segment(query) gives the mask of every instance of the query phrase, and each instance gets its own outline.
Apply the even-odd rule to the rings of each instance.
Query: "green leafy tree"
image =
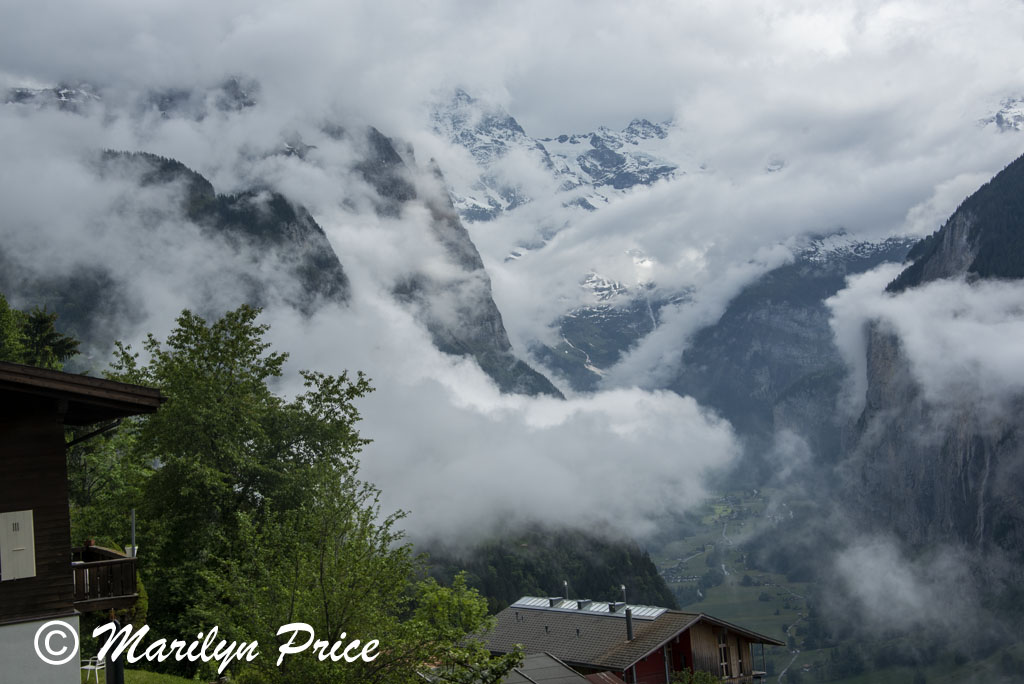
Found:
[[[229,560],[245,556],[254,540],[251,528],[308,505],[315,489],[307,485],[309,471],[320,469],[339,479],[354,474],[355,454],[364,443],[352,426],[359,417],[352,400],[370,391],[366,378],[305,373],[308,391],[288,403],[270,392],[268,381],[279,376],[287,355],[271,352],[263,337],[268,327],[254,323],[259,310],[244,306],[209,325],[201,317],[185,310],[164,345],[150,335],[144,345],[150,363],[141,366],[130,348],[119,345],[112,378],[160,388],[168,400],[155,415],[142,419],[133,448],[144,461],[158,465],[145,480],[141,510],[141,538],[150,550],[141,556],[151,591],[151,614],[163,629],[178,634],[192,633],[224,595],[214,579]],[[272,546],[261,551],[276,555]]]
[[[701,670],[692,671],[688,670],[674,672],[671,680],[672,684],[720,684],[722,680],[709,672]]]
[[[78,353],[79,342],[72,337],[64,335],[56,331],[57,314],[37,307],[27,313],[10,307],[4,296],[0,294],[0,360],[8,361],[52,369],[61,370],[64,362]]]
[[[138,504],[142,571],[149,593],[149,624],[157,637],[183,638],[216,625],[223,639],[260,642],[260,659],[231,667],[241,682],[422,682],[421,672],[438,665],[444,682],[498,682],[517,661],[515,655],[494,659],[473,636],[488,628],[487,603],[460,578],[449,588],[416,579],[424,569],[396,527],[403,514],[382,515],[378,489],[358,480],[358,452],[369,441],[358,435],[355,401],[371,390],[366,377],[302,372],[306,390],[289,401],[275,395],[268,384],[281,374],[286,355],[272,351],[263,339],[268,327],[255,322],[260,311],[243,306],[211,324],[185,310],[164,343],[149,335],[144,345],[146,364],[130,348],[119,344],[111,378],[160,388],[168,400],[156,414],[135,420],[126,433],[127,444],[105,441],[108,482]],[[336,662],[319,658],[311,650],[290,655],[277,667],[277,651],[288,635],[277,637],[278,627],[295,622],[308,624],[321,641],[379,640],[379,656],[370,662]],[[96,510],[106,498],[86,486],[100,475],[82,478],[79,496]],[[207,678],[216,666],[167,662],[164,666]]]
[[[87,539],[92,539],[101,546],[120,548],[129,542],[130,522],[130,510],[143,508],[146,496],[145,482],[153,472],[152,462],[134,449],[138,423],[133,421],[124,421],[117,428],[70,447],[67,451],[69,500],[71,513],[71,535],[73,544],[81,544]],[[71,439],[83,436],[94,430],[95,425],[68,431]]]
[[[514,668],[522,663],[522,650],[492,658],[483,642],[477,638],[466,638],[467,634],[477,635],[494,627],[495,619],[487,614],[487,601],[474,589],[468,587],[465,573],[460,573],[455,578],[450,588],[443,587],[431,578],[419,583],[415,615],[413,625],[421,640],[419,648],[425,652],[421,655],[438,664],[431,673],[438,681],[454,684],[497,684]]]
[[[21,337],[24,324],[24,314],[20,311],[11,308],[5,298],[0,293],[0,360],[20,362],[23,356]]]
[[[75,339],[57,332],[55,328],[57,314],[37,307],[28,313],[22,332],[23,362],[30,365],[59,370],[63,368],[64,362],[78,353],[79,342]]]

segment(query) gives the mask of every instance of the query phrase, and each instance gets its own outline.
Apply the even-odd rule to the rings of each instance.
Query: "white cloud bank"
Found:
[[[1024,337],[1024,284],[1019,281],[982,281],[971,283],[956,279],[936,281],[893,295],[883,289],[901,270],[898,266],[889,265],[850,279],[849,286],[827,301],[832,311],[831,323],[837,344],[851,372],[847,408],[855,414],[862,410],[868,381],[867,372],[866,326],[871,322],[896,335],[914,378],[921,387],[925,399],[934,406],[971,405],[990,412],[1005,408],[1008,402],[1024,393],[1024,347],[1019,343]]]
[[[907,556],[897,541],[891,538],[862,536],[854,539],[848,547],[836,555],[833,568],[839,581],[837,596],[855,599],[859,615],[844,614],[836,617],[841,621],[858,621],[857,627],[868,632],[915,629],[928,636],[943,632],[961,638],[963,634],[981,628],[992,628],[991,619],[978,604],[974,589],[975,580],[971,572],[971,558],[964,550],[940,547],[915,557]]]
[[[735,452],[731,431],[684,398],[628,388],[656,382],[688,333],[710,321],[743,284],[782,259],[775,246],[797,234],[843,226],[865,236],[934,229],[929,222],[952,211],[963,187],[992,174],[1024,148],[1024,140],[975,125],[1004,96],[1024,89],[1024,5],[1006,0],[957,3],[850,1],[836,3],[656,2],[637,7],[610,2],[488,4],[457,0],[410,7],[409,3],[160,1],[144,4],[105,0],[85,4],[50,0],[5,7],[0,32],[0,86],[92,82],[105,98],[89,117],[0,106],[2,244],[29,262],[44,249],[51,268],[68,272],[77,264],[109,264],[148,306],[131,333],[165,333],[177,308],[212,294],[232,300],[231,283],[196,282],[197,267],[220,252],[169,218],[158,242],[140,240],[130,221],[109,214],[125,190],[97,184],[81,159],[102,148],[145,150],[174,157],[209,177],[221,193],[267,182],[307,205],[326,230],[353,281],[353,305],[304,323],[278,308],[266,312],[280,347],[293,353],[296,367],[365,369],[380,388],[363,407],[366,434],[377,441],[364,454],[364,472],[386,490],[389,505],[412,509],[411,527],[464,533],[510,517],[611,524],[641,534],[665,511],[694,501],[703,469],[729,461]],[[637,279],[631,249],[652,259],[651,276],[666,287],[697,287],[696,309],[681,311],[615,372],[617,390],[562,403],[501,397],[473,365],[435,353],[422,328],[386,294],[396,277],[436,252],[414,212],[402,220],[381,220],[368,211],[365,186],[346,169],[357,151],[318,132],[324,123],[369,124],[413,142],[422,162],[441,144],[427,129],[426,103],[456,84],[506,105],[535,136],[625,125],[633,117],[677,120],[681,150],[710,169],[654,188],[573,225],[530,259],[504,265],[510,236],[529,233],[530,226],[497,224],[474,229],[515,345],[543,337],[558,308],[575,302],[578,278],[592,268],[622,280]],[[201,122],[130,113],[146,90],[214,86],[233,74],[259,81],[258,107],[230,116],[213,113]],[[295,132],[316,146],[308,164],[268,154]],[[764,165],[777,157],[787,162],[780,173],[764,174]]]

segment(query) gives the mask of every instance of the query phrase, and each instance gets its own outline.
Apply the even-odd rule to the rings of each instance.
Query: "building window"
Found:
[[[36,577],[33,510],[0,513],[0,581]]]
[[[718,647],[720,666],[720,676],[726,678],[732,677],[727,632],[723,630],[718,634]]]

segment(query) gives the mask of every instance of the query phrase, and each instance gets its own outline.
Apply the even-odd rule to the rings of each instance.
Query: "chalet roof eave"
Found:
[[[82,406],[101,407],[112,417],[117,417],[155,412],[166,399],[157,389],[86,376],[6,362],[0,362],[0,392],[65,400]]]
[[[776,646],[786,646],[785,642],[778,640],[714,617],[701,613],[699,618],[718,626],[725,627],[747,637],[753,642]]]
[[[553,660],[571,670],[573,669],[566,662],[554,655],[545,651],[544,654]],[[585,679],[584,675],[579,675],[581,679]],[[575,674],[579,674],[578,672]]]
[[[634,666],[637,663],[652,653],[664,648],[669,642],[676,638],[681,634],[689,629],[699,622],[704,615],[699,613],[695,618],[681,628],[674,634],[653,647],[646,653],[628,664],[624,669],[624,670]]]
[[[680,634],[688,630],[698,623],[703,620],[715,625],[729,629],[749,638],[754,643],[760,643],[777,646],[785,646],[785,643],[732,624],[720,619],[701,613],[683,627],[674,635],[669,637],[642,656],[627,665],[627,669],[633,666],[649,655],[661,649]]]

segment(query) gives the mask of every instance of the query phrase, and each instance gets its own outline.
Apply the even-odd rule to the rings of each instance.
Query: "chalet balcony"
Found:
[[[74,582],[74,605],[77,610],[85,612],[128,609],[134,605],[138,597],[136,579],[136,559],[128,557],[113,550],[95,546],[72,547],[72,567]]]

